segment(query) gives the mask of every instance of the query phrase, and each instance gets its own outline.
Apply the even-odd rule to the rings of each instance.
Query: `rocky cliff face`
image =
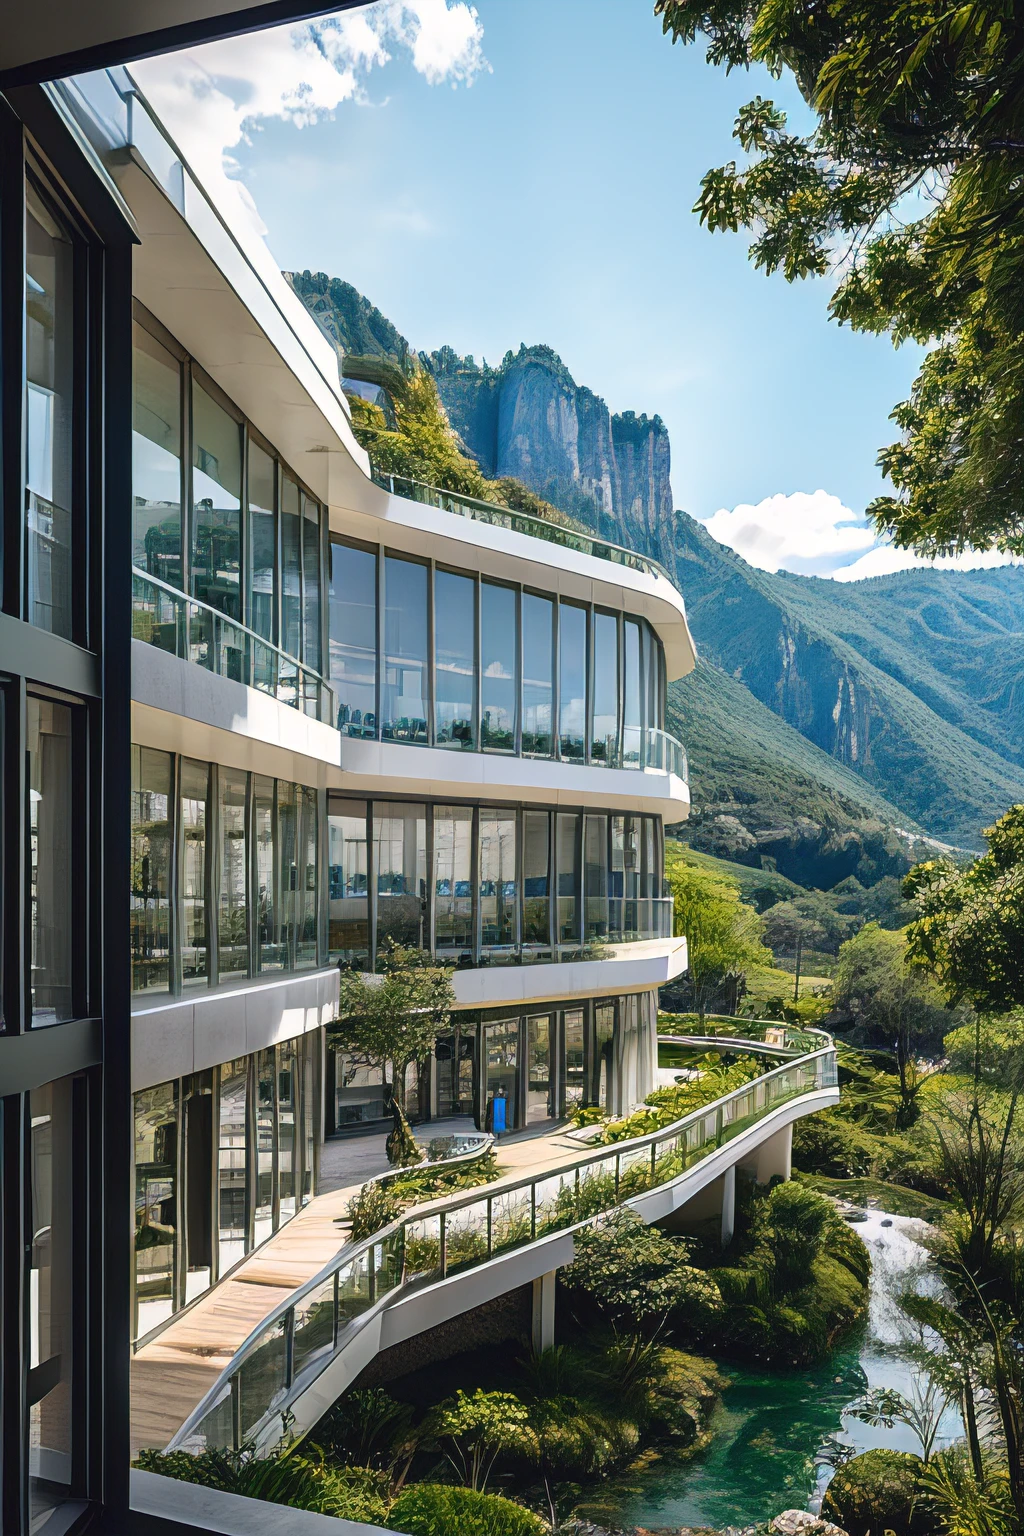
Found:
[[[547,346],[520,347],[518,353],[508,353],[499,368],[493,368],[445,348],[425,359],[433,372],[448,416],[469,451],[489,476],[512,476],[607,537],[622,541],[653,555],[672,522],[669,437],[661,419],[631,412],[613,416],[603,399],[575,381],[557,354]]]

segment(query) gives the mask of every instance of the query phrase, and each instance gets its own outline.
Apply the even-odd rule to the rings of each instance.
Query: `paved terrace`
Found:
[[[134,1355],[131,1366],[131,1421],[133,1458],[141,1447],[165,1447],[262,1319],[299,1286],[314,1276],[341,1250],[347,1234],[336,1224],[346,1213],[349,1200],[367,1180],[388,1170],[384,1134],[330,1140],[322,1147],[320,1194],[237,1267]],[[514,1133],[501,1140],[497,1152],[503,1176],[485,1187],[491,1191],[537,1169],[570,1167],[593,1149],[567,1135],[568,1124],[549,1129]],[[422,1144],[435,1137],[476,1129],[470,1119],[433,1121],[417,1130]]]

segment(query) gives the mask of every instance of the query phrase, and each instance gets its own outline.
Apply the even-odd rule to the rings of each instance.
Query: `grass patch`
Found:
[[[915,1217],[937,1225],[952,1209],[950,1203],[906,1187],[881,1180],[864,1177],[846,1179],[807,1174],[795,1171],[793,1177],[817,1192],[845,1200],[856,1205],[869,1206],[902,1216]]]

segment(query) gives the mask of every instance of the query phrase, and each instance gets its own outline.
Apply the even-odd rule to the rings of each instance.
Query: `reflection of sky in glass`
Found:
[[[52,392],[29,382],[27,392],[27,467],[28,485],[36,494],[48,501],[53,500],[53,416],[54,398]]]
[[[137,431],[133,431],[133,491],[136,499],[177,508],[180,503],[180,464],[177,456]]]
[[[207,473],[197,467],[193,467],[193,497],[195,504],[208,500],[215,509],[222,510],[239,510],[240,502],[238,497],[223,487]]]

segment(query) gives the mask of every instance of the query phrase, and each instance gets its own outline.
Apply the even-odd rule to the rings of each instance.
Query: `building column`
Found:
[[[555,1318],[556,1270],[551,1270],[533,1281],[532,1306],[532,1343],[535,1354],[539,1354],[552,1347],[555,1341]]]
[[[722,1180],[721,1213],[721,1244],[724,1249],[731,1243],[734,1234],[735,1224],[736,1180],[736,1168],[733,1164],[725,1173]]]
[[[760,1184],[767,1184],[776,1176],[787,1182],[791,1177],[792,1143],[793,1128],[791,1123],[765,1140],[757,1149],[755,1171],[756,1182]]]

